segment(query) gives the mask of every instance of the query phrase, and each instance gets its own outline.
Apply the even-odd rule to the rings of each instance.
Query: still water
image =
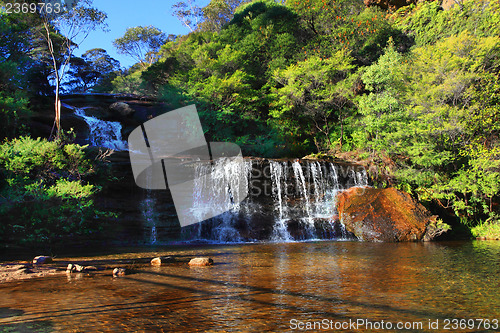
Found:
[[[89,276],[60,276],[0,285],[0,332],[50,332],[54,331],[73,332],[107,331],[112,332],[136,331],[213,332],[227,331],[244,332],[279,332],[321,323],[321,328],[334,328],[342,324],[361,320],[374,325],[371,330],[363,326],[344,326],[345,331],[396,331],[395,326],[400,322],[412,327],[409,331],[422,332],[485,331],[476,320],[473,329],[453,329],[451,320],[445,331],[447,319],[489,319],[491,326],[489,331],[500,331],[494,328],[494,320],[500,319],[500,241],[483,241],[440,243],[398,243],[328,242],[260,244],[182,248],[156,248],[110,255],[95,256],[90,259],[129,258],[142,258],[173,254],[181,256],[209,255],[215,260],[215,266],[192,268],[185,264],[170,266],[138,268],[134,273],[118,279],[103,275]],[[393,330],[375,330],[382,320],[393,325]],[[439,324],[438,329],[429,329],[429,322]]]

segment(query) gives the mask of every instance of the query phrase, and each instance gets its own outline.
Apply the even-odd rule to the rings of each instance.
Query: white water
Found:
[[[334,229],[334,218],[336,214],[336,201],[338,192],[353,186],[368,186],[367,172],[362,168],[355,170],[353,166],[342,166],[324,162],[295,161],[293,162],[268,160],[268,166],[252,160],[245,160],[243,169],[238,163],[228,163],[217,168],[218,162],[213,166],[204,166],[199,168],[196,173],[200,175],[210,174],[210,177],[199,177],[195,187],[195,209],[202,217],[205,210],[216,205],[225,208],[226,212],[212,219],[209,225],[202,223],[198,224],[198,233],[196,238],[210,240],[218,242],[240,242],[249,240],[240,234],[238,225],[242,220],[251,221],[254,214],[265,212],[274,222],[271,233],[268,240],[286,242],[297,240],[319,239],[331,234]],[[248,197],[241,203],[221,203],[215,201],[224,196],[220,194],[231,192],[230,188],[238,185],[230,182],[240,181],[248,183]],[[299,222],[300,235],[292,236],[289,229],[289,223],[296,223]],[[346,238],[345,230],[340,226],[340,234],[335,237]],[[271,192],[262,195],[266,188],[265,182],[270,183]],[[275,209],[269,213],[269,202]],[[269,167],[269,173],[260,169]],[[324,230],[325,226],[329,226],[328,230]],[[266,197],[263,204],[262,197]]]
[[[83,118],[90,128],[90,134],[89,138],[91,145],[116,150],[127,150],[127,143],[122,138],[121,131],[122,127],[119,122],[111,121],[105,121],[92,116],[86,115],[84,108],[78,108],[65,105],[68,108],[73,109],[75,114]]]
[[[239,197],[239,192],[231,189],[238,189],[242,185],[245,189],[244,193],[248,193],[248,187],[251,169],[251,165],[247,161],[241,165],[241,163],[226,159],[217,159],[214,164],[210,164],[200,163],[195,165],[195,190],[193,194],[195,201],[193,209],[193,215],[200,220],[209,212],[215,207],[225,212],[220,215],[216,218],[219,222],[211,231],[210,235],[202,235],[201,224],[198,224],[198,239],[207,238],[220,242],[238,242],[242,241],[238,231],[234,225],[238,220],[242,208],[240,202],[244,199]],[[210,175],[207,177],[202,177],[206,175]]]
[[[286,176],[287,172],[286,167],[282,163],[275,161],[270,161],[270,168],[272,184],[272,190],[274,199],[279,212],[279,216],[276,219],[275,223],[273,227],[273,233],[271,239],[274,241],[289,241],[292,239],[287,229],[286,221],[285,217],[288,213],[287,206],[285,203],[287,199],[286,192],[287,177]]]

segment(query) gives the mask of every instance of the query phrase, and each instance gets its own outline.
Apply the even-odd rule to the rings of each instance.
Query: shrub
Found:
[[[4,142],[0,147],[0,173],[1,177],[0,190],[1,201],[0,210],[1,219],[0,230],[0,238],[8,237],[9,241],[21,244],[49,244],[61,238],[74,237],[93,234],[100,229],[99,218],[110,214],[98,211],[94,206],[93,196],[99,189],[97,185],[90,184],[85,180],[96,171],[87,157],[83,146],[56,141],[51,142],[44,139],[34,139],[27,137],[23,137]]]

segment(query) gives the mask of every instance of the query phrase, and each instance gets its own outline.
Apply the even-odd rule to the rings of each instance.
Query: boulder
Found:
[[[435,226],[437,219],[424,207],[413,199],[408,193],[402,192],[394,188],[380,189],[355,187],[339,194],[337,204],[339,216],[347,231],[352,232],[357,238],[367,241],[395,242],[429,240],[439,234],[431,227],[427,233],[428,226]]]
[[[123,276],[126,275],[126,269],[124,268],[114,268],[113,273],[113,277]]]
[[[43,264],[50,263],[53,261],[53,258],[49,256],[36,256],[33,260],[33,264],[39,265]]]
[[[80,265],[76,264],[74,264],[73,267],[74,267],[74,271],[78,272],[82,272],[84,271],[84,267]]]
[[[162,264],[162,258],[160,257],[155,257],[157,258],[153,258],[151,261],[151,265],[156,266],[161,266]]]
[[[178,262],[175,257],[169,256],[165,256],[167,257],[157,257],[152,259],[151,261],[151,265],[158,266],[168,263],[174,263]]]
[[[197,258],[194,258],[189,261],[189,265],[192,266],[206,266],[213,265],[213,261],[211,258],[205,257],[201,257]]]
[[[126,103],[122,102],[115,102],[109,106],[109,109],[113,112],[115,112],[124,117],[128,116],[134,113],[135,111],[131,106]]]

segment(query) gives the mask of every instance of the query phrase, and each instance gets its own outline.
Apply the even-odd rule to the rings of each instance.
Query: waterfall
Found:
[[[279,214],[277,218],[273,227],[273,232],[271,240],[275,241],[290,241],[291,237],[287,229],[285,222],[285,217],[287,213],[287,207],[285,203],[287,199],[286,194],[286,185],[287,181],[286,172],[286,163],[282,163],[275,161],[270,161],[270,170],[271,176],[273,197],[275,198],[276,205],[278,209]]]
[[[336,218],[336,202],[338,193],[353,186],[368,186],[368,178],[365,170],[361,167],[356,168],[351,165],[341,165],[320,161],[304,161],[256,160],[246,159],[243,166],[236,162],[216,161],[213,165],[201,164],[197,166],[194,192],[195,204],[193,208],[195,216],[204,216],[206,210],[214,206],[223,207],[226,212],[189,228],[191,239],[205,240],[217,242],[275,241],[283,242],[318,239],[342,239],[348,237],[345,229]],[[233,182],[245,182],[247,191],[247,198],[240,203],[238,199],[230,202],[217,202],[226,192],[231,194],[231,188],[240,185]],[[209,177],[199,177],[203,175],[209,175]]]
[[[295,178],[296,186],[298,193],[302,199],[304,205],[305,211],[305,215],[300,219],[305,223],[307,234],[308,232],[308,238],[315,238],[314,227],[314,223],[313,216],[311,213],[311,208],[310,199],[304,175],[301,164],[296,160],[292,165],[293,170]]]
[[[159,214],[156,208],[157,200],[153,196],[152,190],[147,189],[146,192],[145,198],[141,201],[139,206],[141,211],[141,214],[145,222],[146,229],[150,229],[148,243],[152,245],[157,242],[157,231],[156,227],[157,225],[157,221],[159,218]],[[152,179],[152,173],[147,173],[146,180],[148,185],[151,185]]]
[[[73,109],[75,114],[83,118],[90,128],[90,136],[89,138],[91,145],[116,150],[127,150],[127,143],[122,138],[121,131],[122,127],[119,122],[111,121],[106,121],[90,116],[86,115],[84,108],[76,108],[65,104],[65,108]]]
[[[201,224],[197,226],[197,238],[201,239],[206,238],[220,242],[238,242],[242,241],[235,225],[239,220],[241,207],[240,202],[239,193],[231,190],[242,187],[248,192],[249,177],[251,170],[251,162],[245,162],[242,166],[239,162],[223,158],[216,160],[213,164],[201,163],[195,164],[195,183],[193,215],[201,220],[214,206],[226,211],[215,218],[210,219],[212,226],[208,236],[202,234],[203,232]]]

